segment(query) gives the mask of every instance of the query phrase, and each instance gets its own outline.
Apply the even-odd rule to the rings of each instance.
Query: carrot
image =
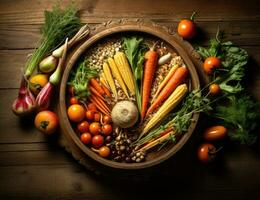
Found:
[[[161,136],[155,140],[148,143],[140,149],[137,151],[140,151],[145,152],[154,147],[157,146],[157,145],[162,143],[171,138],[171,136],[175,134],[175,131],[173,130],[170,131]]]
[[[151,113],[161,105],[171,94],[177,87],[186,77],[188,75],[188,71],[186,67],[179,67],[168,82],[162,90],[158,96],[154,101],[150,107],[147,112],[147,114]]]
[[[94,87],[101,95],[104,95],[105,93],[103,89],[99,83],[95,78],[91,78],[90,81],[90,85]]]
[[[151,88],[155,72],[158,60],[158,53],[152,48],[147,52],[146,52],[145,56],[146,62],[145,60],[144,73],[142,91],[142,105],[141,114],[143,120],[145,116],[148,106],[149,99],[150,95]]]
[[[91,90],[92,95],[98,96],[99,97],[103,100],[105,101],[105,99],[94,87],[90,86],[89,87],[90,92]]]
[[[110,110],[105,102],[101,99],[95,96],[93,96],[93,99],[98,103],[106,110],[109,112],[110,112]]]
[[[93,104],[94,102],[94,105],[98,108],[96,109],[101,110],[99,111],[106,115],[109,115],[110,116],[109,112],[102,106],[103,105],[99,103],[101,102],[99,102],[94,98],[92,97],[94,96],[90,97],[90,100]]]
[[[111,98],[111,94],[109,90],[106,86],[106,85],[101,82],[101,86],[104,91],[106,95],[107,96]]]
[[[161,91],[171,78],[176,71],[178,67],[176,64],[175,66],[173,66],[170,70],[167,75],[159,86],[151,102],[152,104],[154,101],[157,97]]]

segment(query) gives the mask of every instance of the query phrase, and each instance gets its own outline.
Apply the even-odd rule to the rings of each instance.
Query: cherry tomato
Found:
[[[70,103],[71,105],[76,104],[80,103],[79,102],[77,98],[75,97],[71,97],[70,99]]]
[[[178,34],[185,39],[190,39],[194,37],[196,33],[196,28],[195,24],[193,20],[185,19],[184,19],[180,21],[178,25]]]
[[[84,144],[88,144],[92,141],[92,137],[90,133],[83,133],[80,138],[81,140]]]
[[[209,143],[205,143],[201,145],[198,149],[197,155],[199,160],[204,163],[208,163],[213,161],[215,159],[216,155],[216,150],[215,146]]]
[[[214,126],[207,128],[204,133],[203,138],[207,141],[214,141],[224,139],[222,138],[226,137],[227,133],[227,129],[223,126]]]
[[[91,134],[96,135],[100,133],[101,132],[101,128],[100,123],[96,122],[92,122],[89,127],[89,130]]]
[[[49,111],[45,110],[47,111],[42,111],[37,114],[35,118],[34,123],[37,129],[42,132],[46,134],[51,134],[55,132],[58,126],[58,119],[57,115],[53,112]]]
[[[106,115],[103,117],[103,122],[104,124],[108,124],[111,123],[111,117],[110,117]]]
[[[69,119],[74,122],[79,122],[83,120],[85,116],[85,109],[82,105],[78,104],[74,104],[70,106],[69,107],[67,111]]]
[[[87,107],[88,107],[88,110],[91,110],[96,112],[97,110],[97,109],[94,103],[89,103]]]
[[[208,57],[204,62],[203,66],[204,70],[207,74],[211,74],[213,69],[216,68],[222,67],[221,66],[221,60],[219,58],[215,57]]]
[[[212,95],[216,95],[220,93],[221,91],[221,89],[218,84],[211,84],[209,88],[209,90]]]
[[[95,113],[94,116],[94,121],[99,122],[101,117],[100,113]]]
[[[94,120],[94,116],[95,112],[91,110],[87,110],[86,114],[86,118],[89,120]]]
[[[104,141],[104,137],[100,135],[96,135],[92,137],[92,145],[96,148],[101,147],[103,145]]]
[[[99,148],[99,155],[102,157],[108,157],[110,154],[110,148],[106,146],[103,146]]]
[[[80,122],[77,126],[77,129],[82,133],[88,132],[89,130],[89,123],[86,121],[82,121],[84,122]]]
[[[112,132],[112,126],[109,124],[104,124],[106,125],[102,126],[102,133],[105,135],[110,135]]]

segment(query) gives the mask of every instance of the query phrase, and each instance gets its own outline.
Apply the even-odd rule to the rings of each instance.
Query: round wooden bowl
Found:
[[[109,160],[101,157],[94,152],[88,147],[81,142],[80,139],[73,129],[67,115],[66,94],[66,88],[68,79],[71,71],[80,57],[92,46],[97,42],[105,38],[114,34],[130,33],[134,32],[143,34],[148,35],[152,37],[156,37],[162,40],[168,44],[177,54],[181,56],[189,70],[190,76],[190,82],[191,84],[190,89],[199,89],[199,78],[193,63],[185,50],[182,46],[179,39],[174,34],[170,34],[166,29],[159,26],[153,24],[135,23],[131,23],[122,23],[108,27],[107,27],[101,31],[92,31],[90,37],[79,46],[69,60],[66,67],[61,81],[59,99],[59,108],[60,122],[62,130],[75,144],[81,151],[92,159],[106,166],[114,168],[123,169],[140,169],[150,167],[158,164],[164,161],[172,156],[181,149],[190,137],[191,136],[199,118],[199,114],[194,114],[192,122],[188,130],[175,145],[168,145],[159,151],[153,152],[148,154],[146,161],[139,163],[122,163]]]

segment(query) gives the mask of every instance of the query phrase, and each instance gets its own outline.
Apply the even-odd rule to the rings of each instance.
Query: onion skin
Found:
[[[50,103],[52,95],[54,89],[54,85],[49,82],[43,87],[43,88],[37,96],[36,99],[36,106],[39,111],[46,110],[49,108]]]
[[[36,104],[35,99],[33,95],[29,89],[28,89],[26,80],[23,78],[20,86],[18,96],[14,101],[12,105],[12,110],[14,114],[21,117],[30,115],[31,114],[35,111]]]
[[[45,58],[40,62],[39,67],[40,71],[44,73],[49,73],[53,71],[54,71],[57,66],[58,62],[58,59],[51,55]]]

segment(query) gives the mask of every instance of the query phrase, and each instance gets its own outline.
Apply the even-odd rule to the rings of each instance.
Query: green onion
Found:
[[[70,6],[64,10],[57,6],[51,11],[45,11],[44,16],[45,14],[45,23],[41,30],[42,34],[42,38],[41,38],[39,47],[34,51],[32,55],[29,59],[26,64],[24,75],[27,77],[30,77],[35,69],[38,65],[41,60],[52,50],[60,44],[64,42],[65,38],[70,37],[78,31],[81,26],[80,19],[76,15],[77,11],[74,6]]]

